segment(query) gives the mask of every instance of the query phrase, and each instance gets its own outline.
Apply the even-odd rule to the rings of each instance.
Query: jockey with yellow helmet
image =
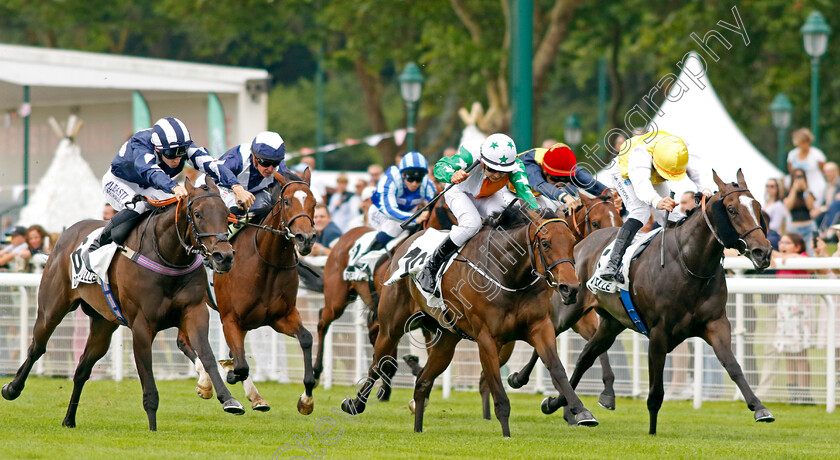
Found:
[[[625,141],[620,148],[617,164],[609,171],[616,189],[621,197],[628,212],[628,216],[617,235],[615,244],[608,264],[601,276],[606,281],[617,280],[622,283],[619,267],[623,256],[638,230],[643,226],[650,216],[650,206],[654,207],[657,219],[664,226],[665,211],[672,211],[677,204],[670,196],[670,190],[667,181],[679,181],[688,176],[699,190],[706,195],[710,195],[711,178],[709,169],[704,167],[697,157],[689,155],[686,145],[682,138],[663,131],[657,131],[639,135]]]
[[[608,187],[598,181],[587,171],[583,168],[578,167],[575,154],[566,144],[557,143],[547,149],[543,148],[535,148],[522,153],[518,157],[523,163],[528,176],[528,182],[538,199],[543,201],[542,205],[556,208],[553,202],[561,202],[568,206],[573,206],[577,203],[578,187],[595,196],[602,194]]]

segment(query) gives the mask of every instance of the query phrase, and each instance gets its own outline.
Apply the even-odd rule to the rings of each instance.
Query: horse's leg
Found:
[[[494,408],[496,416],[501,425],[504,437],[510,437],[509,423],[510,409],[510,404],[501,381],[499,359],[499,345],[486,329],[481,331],[476,339],[479,349],[479,357],[486,380],[494,399]],[[425,366],[428,367],[429,363]]]
[[[731,326],[726,316],[707,324],[704,338],[713,348],[718,359],[726,370],[732,380],[736,383],[745,399],[750,410],[755,412],[754,417],[756,421],[765,422],[773,422],[775,419],[768,409],[761,403],[758,397],[754,394],[747,381],[738,362],[732,352],[731,347]]]
[[[383,383],[377,394],[380,402],[389,402],[392,390],[391,384],[385,382],[392,382],[395,375],[398,370],[396,366],[389,366],[388,369],[382,370],[383,374]],[[396,344],[388,355],[396,357],[397,353],[397,347]]]
[[[530,375],[539,357],[538,353],[534,350],[529,360],[522,369],[509,375],[508,382],[511,388],[517,389],[522,387],[528,383]]]
[[[195,351],[204,371],[208,374],[216,392],[217,398],[222,404],[224,411],[236,415],[240,415],[244,413],[243,407],[231,394],[224,382],[218,370],[217,362],[208,339],[209,327],[209,313],[205,305],[201,303],[200,307],[190,308],[184,315],[181,321],[180,329],[183,330],[189,342]]]
[[[313,369],[313,373],[317,383],[323,370],[323,359],[325,338],[331,324],[343,314],[349,303],[348,298],[350,294],[350,284],[342,279],[339,283],[325,283],[324,302],[324,306],[319,312],[319,319],[317,328],[318,340],[316,357]]]
[[[648,355],[650,388],[647,403],[650,419],[649,435],[655,435],[657,426],[658,412],[660,410],[664,397],[664,368],[668,349],[667,346],[667,338],[664,331],[658,329],[651,329]]]
[[[482,406],[483,418],[486,420],[491,420],[490,407],[490,389],[488,385],[483,370],[480,375],[479,384],[479,390],[482,400]],[[500,367],[509,361],[515,346],[515,342],[510,342],[501,346],[499,353],[499,357]],[[510,384],[510,376],[508,380]]]
[[[75,372],[73,390],[67,412],[65,418],[62,423],[63,426],[72,428],[76,426],[76,422],[75,418],[79,400],[84,385],[90,376],[92,368],[96,362],[104,356],[108,351],[113,333],[119,325],[110,322],[100,315],[96,314],[91,317],[89,336],[85,348]]]
[[[232,385],[238,382],[243,381],[249,376],[249,366],[245,354],[245,347],[244,343],[245,337],[245,332],[240,327],[234,314],[224,315],[222,319],[223,332],[230,351],[230,355],[233,359],[233,369],[228,371],[226,378],[227,382]]]
[[[176,344],[182,352],[194,365],[199,377],[197,383],[196,392],[202,399],[209,399],[213,396],[212,383],[200,360],[189,342],[189,340],[183,330],[179,329]]]
[[[252,409],[262,412],[266,412],[270,410],[270,406],[266,400],[260,395],[253,381],[251,375],[244,380],[242,382],[247,399],[252,402]],[[234,364],[232,359],[229,359],[220,361],[220,364],[225,372],[232,372]]]
[[[299,314],[296,308],[293,308],[287,316],[276,321],[272,326],[276,331],[297,338],[300,344],[303,353],[304,369],[304,377],[303,381],[305,388],[305,392],[300,396],[297,406],[298,412],[304,415],[309,415],[313,411],[314,403],[312,391],[315,386],[315,379],[313,374],[312,359],[312,335],[303,325]]]
[[[422,372],[415,382],[414,400],[415,404],[415,421],[414,432],[422,432],[423,418],[424,412],[435,378],[443,372],[448,367],[452,360],[456,346],[460,339],[453,334],[445,333],[429,350],[428,358]]]
[[[531,326],[530,334],[528,339],[548,369],[554,386],[569,404],[567,408],[570,412],[570,423],[585,426],[597,426],[598,422],[592,414],[586,409],[574,390],[575,384],[570,383],[556,349],[556,341],[555,330],[550,320],[546,319]]]
[[[602,380],[604,384],[604,389],[600,395],[598,403],[602,407],[608,410],[615,410],[615,400],[614,383],[615,377],[610,364],[607,352],[604,352],[598,357],[602,368]],[[594,310],[590,310],[578,320],[572,328],[580,335],[588,341],[593,337],[599,325],[598,316]]]
[[[143,394],[143,406],[148,418],[150,431],[156,431],[156,414],[159,404],[159,396],[154,379],[152,367],[152,345],[156,331],[152,330],[151,326],[144,321],[136,320],[132,327],[132,339],[135,361],[141,383]]]
[[[602,318],[595,334],[584,347],[577,361],[575,369],[569,381],[573,389],[576,387],[585,372],[593,365],[596,358],[610,348],[618,334],[625,329],[623,325],[612,317],[608,315]],[[567,405],[565,395],[561,394],[557,397],[549,397],[542,401],[541,408],[542,412],[548,415],[553,413],[559,408]],[[571,413],[566,414],[567,421],[572,422],[569,417]]]
[[[67,289],[58,288],[56,293],[48,296],[46,292],[42,292],[38,298],[39,307],[37,317],[33,329],[33,337],[27,353],[27,358],[18,370],[12,381],[3,386],[0,392],[5,400],[13,400],[17,398],[24,388],[26,380],[34,364],[46,351],[47,342],[56,328],[71,309],[74,302],[67,302],[69,286],[69,280],[59,280],[67,284]],[[26,331],[20,331],[22,335]]]

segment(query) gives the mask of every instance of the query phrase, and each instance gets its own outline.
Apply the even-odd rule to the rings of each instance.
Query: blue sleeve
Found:
[[[218,185],[228,188],[238,184],[236,176],[221,161],[216,160],[203,149],[198,147],[192,142],[189,147],[187,156],[193,164],[196,169],[212,177]]]
[[[424,190],[423,197],[427,203],[431,201],[437,194],[437,190],[431,180],[424,178]]]
[[[178,184],[163,171],[157,164],[157,157],[155,153],[139,141],[131,143],[132,152],[134,155],[134,166],[138,174],[145,180],[155,188],[165,192],[170,192]]]
[[[229,150],[218,159],[231,171],[231,173],[235,176],[239,174],[243,171],[243,162],[242,157],[239,151],[239,147],[238,146]]]
[[[381,210],[382,210],[392,218],[403,221],[412,216],[412,214],[401,210],[398,208],[397,197],[398,188],[394,182],[393,178],[389,175],[386,175],[380,199]]]
[[[532,189],[550,198],[555,201],[559,199],[562,192],[562,189],[546,181],[543,176],[542,167],[535,161],[535,152],[533,149],[519,156],[519,158],[524,164],[529,184]]]
[[[608,187],[601,183],[585,169],[581,167],[577,167],[575,170],[575,176],[571,179],[574,185],[583,189],[589,193],[595,196],[601,195]]]

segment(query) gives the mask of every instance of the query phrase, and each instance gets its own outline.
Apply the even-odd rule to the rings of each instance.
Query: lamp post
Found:
[[[574,151],[577,146],[581,143],[582,137],[582,131],[580,122],[575,114],[570,114],[567,118],[564,125],[564,138],[566,142],[572,149]]]
[[[406,104],[407,112],[407,134],[406,139],[408,151],[415,151],[415,140],[414,136],[415,132],[414,120],[416,104],[420,98],[422,89],[423,77],[417,65],[410,61],[398,77],[401,95]]]
[[[771,104],[770,109],[772,117],[772,122],[777,131],[778,139],[777,146],[778,150],[777,157],[777,165],[781,171],[786,171],[785,165],[786,161],[784,149],[786,133],[791,124],[792,114],[793,108],[792,104],[788,98],[784,93],[778,93]]]
[[[829,35],[831,31],[823,16],[820,12],[814,11],[808,17],[801,29],[806,52],[811,58],[812,79],[811,86],[811,129],[814,136],[813,146],[818,146],[819,138],[818,127],[819,105],[819,62],[821,57],[825,54],[827,47]]]

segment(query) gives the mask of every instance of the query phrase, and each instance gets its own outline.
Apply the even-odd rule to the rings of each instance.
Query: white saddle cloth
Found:
[[[410,276],[415,283],[414,278],[425,266],[431,258],[434,252],[446,238],[449,232],[429,228],[410,245],[409,249],[397,263],[397,268],[384,284],[389,285],[396,283],[401,277]],[[422,289],[418,289],[426,299],[427,305],[431,308],[445,308],[442,298],[426,292]],[[451,264],[453,259],[460,253],[456,251],[444,264],[437,274],[435,286],[435,292],[441,292],[441,283],[442,277]]]
[[[120,248],[117,244],[112,242],[99,248],[93,252],[88,254],[93,272],[88,271],[83,260],[82,255],[102,232],[104,227],[95,230],[86,237],[73,252],[70,259],[71,279],[71,288],[76,289],[80,283],[86,283],[93,284],[98,282],[109,283],[108,276],[108,270],[115,253]]]
[[[624,282],[610,281],[603,280],[601,276],[609,261],[611,253],[615,243],[615,240],[605,247],[597,263],[596,269],[591,278],[587,281],[586,285],[589,290],[594,293],[598,290],[611,293],[615,293],[619,290],[629,290],[630,280],[629,272],[631,261],[644,250],[644,245],[663,229],[660,227],[648,233],[637,233],[624,255],[620,269]]]

